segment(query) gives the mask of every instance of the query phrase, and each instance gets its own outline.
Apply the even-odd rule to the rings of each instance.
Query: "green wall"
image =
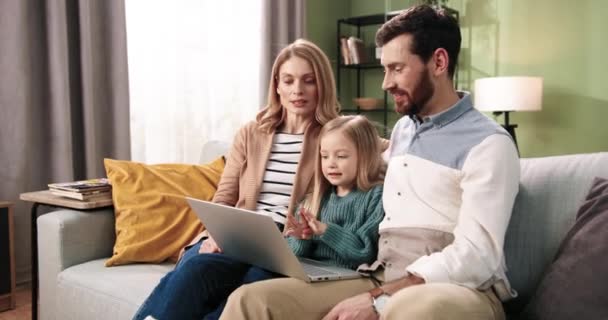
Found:
[[[306,24],[307,26],[306,37],[318,45],[328,56],[334,67],[336,66],[337,48],[336,42],[337,20],[351,15],[349,10],[350,0],[308,0],[306,10]]]
[[[328,55],[332,63],[336,76],[338,71],[337,66],[339,62],[337,51],[337,19],[363,15],[383,13],[388,2],[382,1],[365,1],[337,0],[307,0],[307,38],[320,46]],[[339,98],[344,109],[351,109],[355,107],[352,101],[356,91],[356,70],[341,69],[340,73],[341,81]],[[363,79],[362,86],[362,96],[382,98],[384,93],[381,89],[382,69],[369,69],[361,71]],[[363,41],[370,46],[370,54],[372,50],[373,39],[378,26],[367,26],[361,29]],[[381,124],[383,119],[380,113],[365,113],[368,117]],[[390,111],[388,124],[389,130],[399,117],[396,113]],[[345,31],[344,34],[355,34],[355,28]],[[388,105],[391,110],[392,105]]]
[[[516,131],[521,157],[530,157],[604,151],[608,151],[608,125],[604,125],[608,118],[608,58],[608,0],[582,0],[578,1],[558,0],[449,0],[447,5],[460,11],[463,39],[463,48],[461,53],[458,85],[460,89],[471,90],[474,80],[481,77],[521,75],[540,76],[544,78],[543,110],[539,112],[528,112],[512,113],[511,121],[519,125]],[[373,14],[402,9],[418,1],[398,0],[375,1],[365,0],[340,0],[334,1],[308,0],[307,11],[308,37],[326,51],[335,65],[336,51],[336,20],[343,17]],[[370,95],[377,95],[382,76],[367,76],[363,89]]]
[[[528,113],[514,113],[513,120],[520,126],[517,130],[521,153],[525,156],[538,156],[603,151],[608,151],[608,127],[605,123],[608,118],[608,83],[605,78],[608,74],[608,61],[605,57],[608,53],[608,2],[604,0],[570,1],[564,0],[538,0],[532,1],[519,0],[515,1],[498,1],[498,20],[499,26],[498,75],[531,75],[544,77],[543,111]]]

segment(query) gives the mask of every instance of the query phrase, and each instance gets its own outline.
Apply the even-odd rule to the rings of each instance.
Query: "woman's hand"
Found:
[[[298,213],[299,218],[292,215],[288,214],[284,233],[286,236],[290,236],[298,239],[305,240],[310,239],[313,233],[307,221],[303,216],[304,209],[300,209],[299,215]]]
[[[199,253],[221,253],[222,251],[217,244],[214,239],[210,236],[208,238],[203,241],[199,249]]]
[[[301,211],[301,215],[303,215],[303,216],[314,235],[320,235],[324,234],[327,229],[327,224],[324,223],[320,221],[314,216],[309,212],[305,211]]]

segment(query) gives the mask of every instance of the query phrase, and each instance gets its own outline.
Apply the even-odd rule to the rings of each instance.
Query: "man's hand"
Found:
[[[373,300],[370,292],[366,292],[342,301],[333,308],[322,320],[377,320],[379,316],[374,309],[373,304]],[[384,284],[381,287],[385,293],[391,296],[400,290],[415,285],[425,284],[424,279],[413,274],[408,274],[408,276]]]
[[[203,241],[199,249],[199,253],[220,253],[223,251],[218,246],[214,239],[210,236],[208,238]]]
[[[333,308],[322,320],[376,320],[380,318],[373,308],[373,300],[369,292],[363,293],[342,301]]]
[[[306,240],[311,238],[313,232],[309,226],[307,220],[303,216],[303,209],[301,209],[299,214],[299,218],[292,215],[288,214],[284,232],[284,235],[293,237],[297,239],[302,239]]]

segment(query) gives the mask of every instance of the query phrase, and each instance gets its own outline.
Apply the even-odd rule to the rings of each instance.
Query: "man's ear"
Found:
[[[444,73],[448,73],[449,60],[449,56],[447,52],[444,48],[439,48],[434,51],[433,56],[431,60],[432,64],[431,69],[433,71],[433,75],[438,76]]]

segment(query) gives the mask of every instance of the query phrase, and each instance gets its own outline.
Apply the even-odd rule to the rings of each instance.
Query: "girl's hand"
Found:
[[[320,235],[324,234],[327,229],[327,224],[324,223],[320,221],[314,216],[308,212],[306,212],[302,211],[301,213],[308,224],[308,225],[312,231],[315,235]]]
[[[299,215],[298,213],[299,218],[296,217],[290,214],[288,214],[284,232],[284,235],[293,237],[297,239],[306,240],[311,238],[313,232],[309,226],[307,220],[303,216],[303,209],[300,209]]]

